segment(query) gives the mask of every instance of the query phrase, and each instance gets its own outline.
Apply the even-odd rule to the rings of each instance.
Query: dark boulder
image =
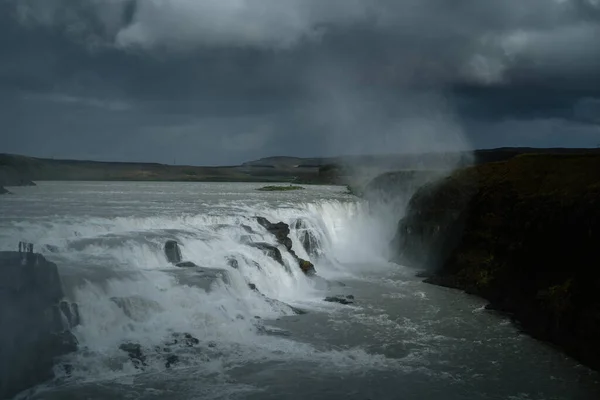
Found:
[[[281,242],[288,251],[291,251],[293,246],[292,238],[291,240],[289,237],[285,237]]]
[[[167,356],[165,364],[165,368],[167,368],[167,369],[176,364],[180,361],[178,356],[172,354]]]
[[[0,186],[0,195],[3,194],[11,194],[11,192],[4,188],[5,187]]]
[[[262,226],[269,232],[275,236],[279,242],[283,243],[290,233],[290,229],[288,225],[282,222],[272,223],[263,217],[257,217],[257,222]]]
[[[59,303],[58,307],[60,311],[61,319],[61,325],[66,326],[70,329],[74,328],[80,324],[80,317],[78,305],[75,303],[71,303],[64,300]]]
[[[180,263],[182,260],[182,255],[179,246],[178,241],[170,240],[165,243],[164,249],[165,255],[169,263],[176,264]]]
[[[227,257],[227,264],[231,267],[235,269],[239,269],[239,263],[237,259],[233,257]]]
[[[316,274],[316,271],[314,265],[309,261],[298,258],[299,265],[301,270],[307,275],[312,275]]]
[[[57,266],[39,254],[33,253],[33,245],[21,244],[19,252],[0,252],[0,334],[0,398],[10,398],[19,392],[53,378],[53,368],[58,357],[76,350],[78,342],[68,329],[79,323],[79,312],[75,306],[67,302],[62,303],[64,295]]]
[[[272,258],[279,263],[284,266],[285,266],[281,252],[277,247],[263,242],[256,243],[249,243],[248,246],[259,249],[266,255]]]
[[[182,256],[179,244],[175,240],[170,240],[165,243],[164,249],[165,255],[169,263],[181,268],[198,268],[198,265],[190,261],[182,261]]]
[[[146,357],[143,352],[140,344],[134,343],[124,343],[119,346],[119,349],[125,352],[129,357],[136,369],[143,369],[143,367],[147,366],[146,361]]]
[[[188,333],[172,333],[172,339],[165,345],[169,346],[194,347],[200,344],[200,340]]]
[[[261,217],[257,217],[258,223],[275,236],[278,242],[283,245],[294,258],[297,261],[300,268],[305,274],[310,275],[317,274],[314,266],[310,261],[304,260],[297,256],[292,247],[292,241],[289,237],[290,230],[289,225],[282,222],[274,224],[270,222],[265,218]],[[280,263],[283,265],[283,259]],[[278,248],[277,250],[280,254]]]
[[[250,226],[242,224],[241,226],[247,233],[252,234],[256,233]]]
[[[297,219],[294,225],[294,228],[299,239],[303,247],[308,255],[312,257],[316,257],[320,255],[321,245],[319,240],[312,231],[313,230],[309,229],[305,221],[301,219]]]
[[[176,264],[177,267],[184,268],[195,268],[199,267],[198,265],[194,263],[189,261],[184,261],[186,262],[180,262]]]
[[[333,302],[345,305],[353,304],[354,302],[354,296],[352,295],[347,295],[345,296],[335,296],[327,297],[323,300],[329,302]]]

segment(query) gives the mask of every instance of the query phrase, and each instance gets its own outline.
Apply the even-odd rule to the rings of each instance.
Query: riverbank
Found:
[[[600,300],[597,295],[600,290],[600,175],[600,155],[582,154],[578,155],[525,155],[503,162],[491,163],[459,170],[446,179],[423,186],[411,199],[407,215],[400,223],[394,244],[398,250],[397,262],[427,268],[427,282],[460,289],[491,301],[489,307],[510,314],[523,330],[535,337],[553,343],[581,362],[595,369],[600,369]]]

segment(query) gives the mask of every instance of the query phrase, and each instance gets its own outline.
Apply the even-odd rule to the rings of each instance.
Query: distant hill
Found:
[[[247,162],[239,166],[215,167],[169,165],[156,163],[106,162],[79,160],[60,160],[39,158],[8,154],[0,154],[0,186],[6,187],[33,184],[32,181],[61,180],[107,181],[166,181],[217,182],[237,181],[242,182],[285,182],[325,184],[346,184],[348,177],[362,171],[428,170],[509,160],[517,155],[529,153],[562,154],[600,153],[600,149],[532,148],[499,148],[478,150],[471,152],[375,155],[316,158],[306,158],[281,156],[269,157]]]

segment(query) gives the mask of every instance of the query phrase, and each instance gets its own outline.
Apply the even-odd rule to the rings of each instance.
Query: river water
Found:
[[[483,309],[484,301],[459,292],[422,283],[413,270],[387,262],[390,241],[409,194],[395,204],[365,204],[345,193],[345,187],[307,186],[305,191],[260,192],[260,184],[224,183],[138,183],[42,182],[36,187],[10,188],[16,195],[0,197],[0,250],[15,250],[19,240],[35,243],[36,249],[59,266],[67,296],[79,304],[82,322],[74,331],[81,350],[62,359],[56,369],[57,379],[19,396],[32,399],[372,399],[600,399],[600,376],[546,345],[522,334],[506,319]],[[301,258],[312,260],[322,280],[306,277],[281,245],[285,267],[247,243],[257,242],[277,243],[255,220],[256,215],[291,224],[293,248]],[[168,239],[178,240],[184,259],[203,267],[202,273],[169,265],[162,250]],[[119,348],[124,343],[139,344],[144,360],[142,366]],[[354,295],[355,304],[344,305],[322,301],[327,295]],[[306,251],[300,240],[309,230],[313,246]],[[181,340],[183,333],[199,341]],[[298,315],[290,305],[307,313]],[[248,287],[251,282],[261,293]]]

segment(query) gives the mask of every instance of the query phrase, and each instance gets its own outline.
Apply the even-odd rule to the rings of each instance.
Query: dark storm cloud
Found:
[[[0,98],[4,151],[56,156],[171,161],[177,153],[179,162],[227,164],[269,154],[317,155],[330,153],[423,150],[498,145],[594,145],[600,141],[596,127],[600,120],[600,2],[596,0],[529,0],[481,1],[467,0],[220,0],[0,0]]]

